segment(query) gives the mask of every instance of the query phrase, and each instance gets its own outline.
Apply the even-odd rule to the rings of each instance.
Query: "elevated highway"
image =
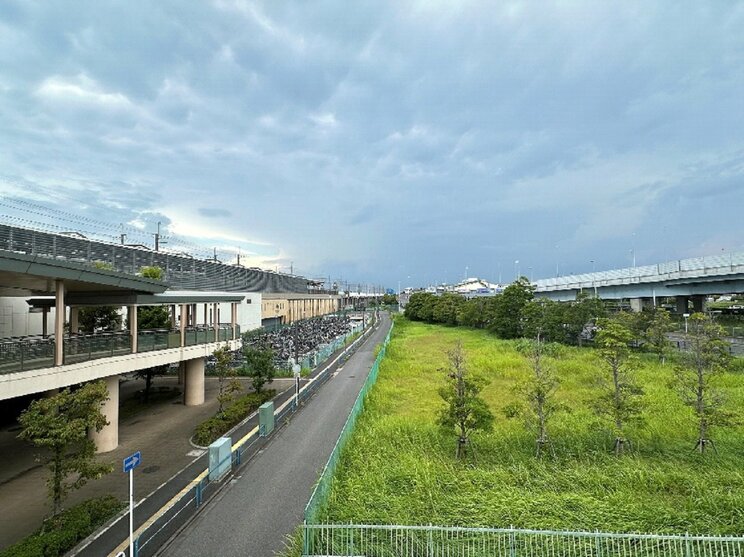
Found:
[[[691,300],[695,311],[703,311],[705,297],[716,294],[744,293],[744,253],[732,253],[723,255],[684,259],[651,265],[572,275],[534,281],[536,295],[558,301],[573,301],[581,291],[605,299],[630,299],[633,309],[639,310],[645,304],[655,304],[658,298],[677,297],[677,310],[681,313],[686,311]]]

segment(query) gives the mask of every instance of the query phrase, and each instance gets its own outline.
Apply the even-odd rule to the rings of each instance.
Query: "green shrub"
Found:
[[[122,509],[124,504],[111,495],[98,498],[91,499],[62,512],[55,517],[46,520],[40,529],[20,542],[0,552],[0,557],[55,557],[63,555],[74,547]]]
[[[276,390],[270,390],[259,393],[250,393],[237,399],[231,404],[225,408],[223,412],[208,419],[197,426],[193,437],[193,441],[200,446],[207,446],[217,439],[236,425],[265,402],[272,399],[276,394]]]

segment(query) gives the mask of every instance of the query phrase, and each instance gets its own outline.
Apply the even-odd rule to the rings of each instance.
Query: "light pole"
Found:
[[[528,267],[528,270],[530,278],[530,282],[532,283],[533,281],[533,277],[532,266]]]
[[[514,264],[515,272],[515,282],[518,280],[519,276],[519,269],[518,264],[519,266],[519,260],[515,260]]]
[[[595,280],[596,280],[594,275],[595,273],[595,260],[590,260],[590,261],[592,265],[592,282],[594,293],[594,297],[597,298],[597,288]]]

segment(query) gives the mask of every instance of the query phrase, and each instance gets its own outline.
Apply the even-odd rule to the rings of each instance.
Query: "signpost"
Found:
[[[133,515],[134,506],[133,503],[133,471],[141,462],[141,452],[138,451],[123,460],[123,472],[129,474],[130,497],[129,496],[130,506],[130,518],[129,522],[130,530],[130,548],[129,557],[135,557],[134,550],[133,525],[134,524]]]

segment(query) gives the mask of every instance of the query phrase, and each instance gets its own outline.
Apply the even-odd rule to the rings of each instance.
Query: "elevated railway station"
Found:
[[[56,393],[59,389],[93,380],[104,380],[110,396],[103,409],[109,425],[93,435],[100,453],[112,450],[118,445],[119,376],[162,365],[178,365],[186,407],[204,403],[205,359],[223,345],[235,350],[241,347],[241,332],[261,326],[266,314],[276,317],[276,304],[287,305],[281,315],[287,322],[332,313],[339,309],[339,296],[320,290],[316,282],[304,278],[143,249],[0,225],[0,401],[26,396]],[[82,309],[105,306],[116,308],[126,316],[122,330],[81,332],[79,318]],[[166,329],[138,330],[137,307],[165,306],[170,322]],[[163,280],[140,277],[143,267],[159,267]],[[261,299],[268,295],[270,308]]]

